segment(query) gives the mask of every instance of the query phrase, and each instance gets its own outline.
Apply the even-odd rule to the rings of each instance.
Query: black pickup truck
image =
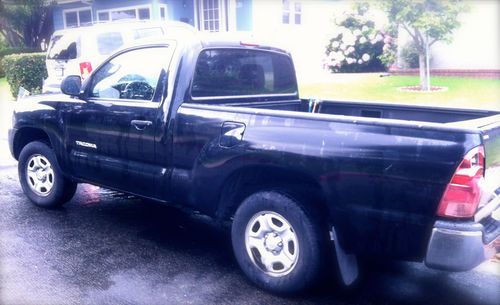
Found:
[[[125,48],[109,58],[82,83],[79,76],[68,76],[61,85],[63,94],[34,96],[18,101],[9,135],[11,153],[18,160],[20,182],[27,197],[36,205],[49,208],[58,207],[71,199],[78,183],[89,183],[176,205],[210,216],[214,221],[230,226],[235,257],[245,274],[255,283],[274,292],[295,292],[310,286],[333,260],[345,285],[357,278],[359,261],[365,257],[422,261],[429,267],[453,271],[470,270],[485,260],[500,232],[499,214],[500,172],[500,111],[439,108],[367,102],[355,102],[300,99],[292,60],[288,53],[279,48],[204,36],[176,28],[165,41]]]

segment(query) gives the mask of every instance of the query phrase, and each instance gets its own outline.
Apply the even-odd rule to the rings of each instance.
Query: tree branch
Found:
[[[438,37],[437,39],[436,37],[429,45],[429,47],[433,45],[435,42],[439,41]]]

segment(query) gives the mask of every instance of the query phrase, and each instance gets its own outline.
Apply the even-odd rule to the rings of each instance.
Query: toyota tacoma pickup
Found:
[[[32,96],[18,101],[9,135],[10,151],[18,161],[20,183],[25,194],[36,205],[48,208],[59,207],[72,198],[78,183],[89,183],[169,204],[174,204],[201,213],[230,228],[234,255],[243,272],[257,285],[274,292],[291,293],[310,287],[329,266],[333,266],[346,286],[356,280],[361,258],[372,257],[424,262],[428,267],[450,271],[471,270],[489,257],[500,234],[499,212],[500,174],[500,111],[475,110],[379,103],[300,99],[292,59],[287,52],[275,47],[198,34],[184,29],[174,29],[164,40],[126,48],[111,56],[82,83],[79,76],[67,76],[61,85],[63,94]]]

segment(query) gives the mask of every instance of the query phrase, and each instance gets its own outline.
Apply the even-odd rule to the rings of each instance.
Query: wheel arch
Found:
[[[29,143],[35,141],[39,141],[44,142],[52,148],[53,148],[52,142],[51,142],[49,134],[41,128],[31,127],[22,127],[17,131],[13,140],[13,154],[16,160],[18,160],[20,154],[23,148]]]
[[[218,205],[216,216],[219,220],[229,221],[245,198],[256,192],[270,190],[275,190],[292,197],[306,206],[304,207],[315,214],[314,216],[320,217],[323,225],[329,220],[329,211],[325,195],[321,186],[314,178],[307,174],[295,170],[272,166],[259,166],[250,166],[237,170],[228,177],[223,184]]]

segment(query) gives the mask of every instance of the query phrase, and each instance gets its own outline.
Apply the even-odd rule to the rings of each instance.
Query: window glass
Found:
[[[111,18],[112,20],[131,19],[136,19],[136,10],[134,9],[131,9],[129,10],[112,11],[111,14]]]
[[[100,55],[108,55],[122,46],[124,43],[122,35],[120,32],[108,32],[104,33],[101,33],[97,34],[97,48]]]
[[[79,41],[79,37],[75,35],[67,34],[62,35],[56,35],[52,36],[49,46],[48,51],[48,59],[64,60],[68,60],[77,58],[77,46]]]
[[[65,13],[66,27],[77,27],[78,25],[78,19],[77,12],[75,11],[71,12],[67,12]]]
[[[131,100],[140,100],[151,101],[154,95],[160,74],[165,75],[164,66],[168,65],[172,56],[172,52],[171,48],[162,47],[160,48],[148,48],[130,51],[122,54],[112,59],[101,67],[93,76],[90,96],[96,98],[105,98]]]
[[[288,56],[272,52],[250,50],[234,49],[221,50],[215,49],[203,51],[200,55],[196,67],[192,88],[192,97],[199,97],[232,96],[251,95],[274,94],[292,94],[297,91],[294,71],[292,63]]]
[[[285,24],[289,24],[290,22],[290,1],[288,0],[283,0],[282,3],[282,7],[283,11],[282,16],[282,22]]]
[[[301,21],[302,7],[300,2],[296,2],[295,5],[295,24],[301,24]]]
[[[203,0],[201,3],[201,9],[203,13],[202,15],[202,22],[203,28],[202,30],[206,31],[217,32],[221,30],[221,26],[220,5],[219,0]]]
[[[99,11],[98,16],[99,21],[109,21],[109,12],[100,12]]]
[[[92,15],[90,10],[81,10],[83,11],[79,11],[79,25],[87,25],[92,23]]]
[[[163,36],[163,32],[162,28],[158,27],[153,27],[155,28],[145,28],[137,29],[133,30],[133,38],[134,40],[146,38],[155,37],[159,37]]]
[[[164,7],[160,7],[160,16],[161,20],[166,20],[166,8]]]
[[[140,8],[142,9],[138,9],[138,15],[140,20],[149,20],[150,18],[150,12],[149,8]]]

